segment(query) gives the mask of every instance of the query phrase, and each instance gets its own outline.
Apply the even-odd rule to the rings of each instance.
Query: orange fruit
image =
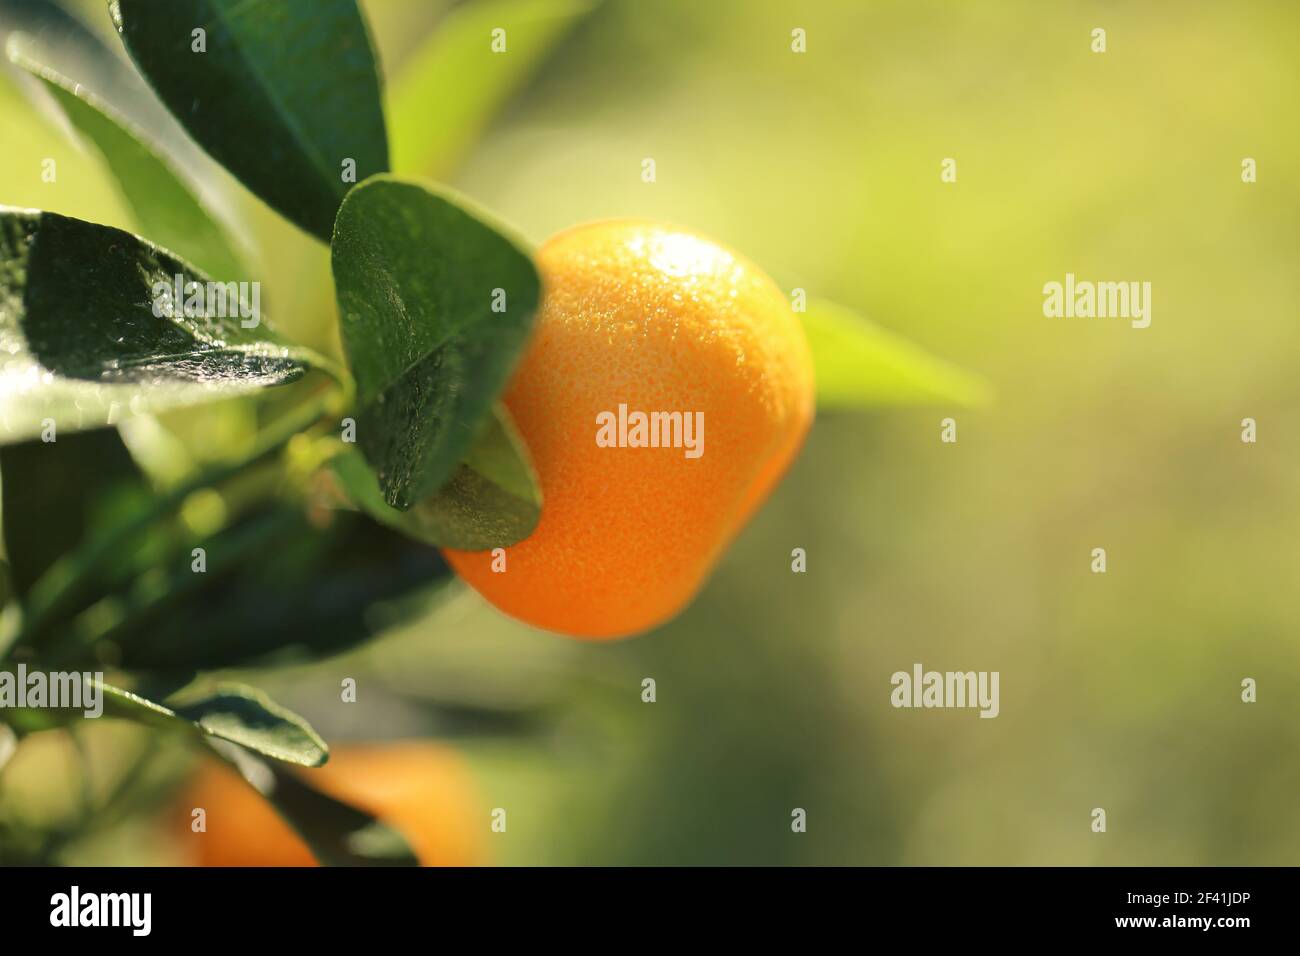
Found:
[[[323,792],[370,813],[402,834],[422,865],[464,866],[482,863],[481,835],[489,825],[487,814],[480,814],[468,769],[457,752],[439,744],[417,741],[374,745],[337,747],[324,767],[302,771],[302,779]],[[206,761],[177,801],[177,822],[190,863],[200,866],[317,866],[317,862],[302,839],[236,771],[217,761]],[[196,833],[191,830],[192,809],[202,807],[206,814],[206,832]]]
[[[803,329],[787,298],[763,272],[738,254],[688,231],[645,221],[609,221],[577,226],[549,239],[536,254],[544,292],[534,334],[503,398],[533,456],[544,496],[540,523],[529,538],[505,550],[505,571],[494,570],[493,552],[444,552],[458,574],[501,611],[537,627],[584,638],[612,638],[644,631],[672,617],[689,602],[734,536],[777,483],[798,450],[814,415],[813,365]],[[663,417],[638,430],[634,413],[682,413],[681,424]],[[658,447],[637,445],[658,434]]]

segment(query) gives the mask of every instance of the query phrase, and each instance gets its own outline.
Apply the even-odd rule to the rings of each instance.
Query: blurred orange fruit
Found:
[[[479,813],[470,774],[462,758],[451,748],[427,742],[403,742],[378,745],[336,747],[324,767],[302,771],[302,778],[318,790],[368,812],[400,832],[423,865],[454,866],[478,865],[483,859],[481,835],[488,827],[488,816]],[[206,761],[179,798],[177,810],[183,815],[183,844],[193,866],[317,866],[317,862],[302,839],[236,771],[216,761]],[[206,832],[196,833],[191,830],[192,810],[205,809]]]
[[[814,413],[813,369],[806,337],[790,302],[766,275],[740,255],[690,232],[645,221],[610,221],[578,226],[549,239],[536,254],[545,290],[533,337],[504,397],[537,466],[544,499],[540,523],[530,537],[506,550],[504,572],[491,552],[444,552],[456,571],[498,609],[531,625],[584,638],[612,638],[644,631],[672,617],[689,602],[734,536],[777,483],[802,443]],[[682,413],[679,420],[637,431],[634,413]],[[632,446],[659,435],[659,447]]]

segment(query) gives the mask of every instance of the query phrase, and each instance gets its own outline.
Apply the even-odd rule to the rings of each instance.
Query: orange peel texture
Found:
[[[734,252],[686,230],[644,221],[606,221],[574,227],[548,240],[536,254],[545,292],[532,338],[504,397],[537,465],[544,501],[539,525],[529,538],[505,550],[505,571],[493,571],[493,552],[444,552],[459,575],[502,612],[540,628],[587,639],[613,638],[645,631],[673,617],[693,598],[732,539],[772,490],[798,452],[815,411],[812,363],[803,329],[786,296],[761,270]],[[661,447],[636,447],[635,421],[615,448],[598,445],[599,425],[618,415],[622,405],[630,413],[679,413],[703,424],[702,437],[660,424]],[[687,437],[700,444],[698,457],[688,456]]]

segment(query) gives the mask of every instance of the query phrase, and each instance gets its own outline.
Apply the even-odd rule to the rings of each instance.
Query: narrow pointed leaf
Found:
[[[392,138],[393,170],[439,178],[447,177],[500,108],[523,84],[566,32],[595,6],[594,0],[488,0],[455,7],[410,59],[388,91],[388,114]]]
[[[242,685],[224,685],[211,694],[181,705],[164,705],[128,690],[90,678],[101,694],[103,716],[129,720],[164,731],[177,731],[237,744],[269,758],[306,767],[321,766],[328,758],[328,747],[303,718],[276,704],[259,691]]]
[[[818,409],[837,409],[932,404],[985,405],[992,394],[986,382],[931,354],[907,340],[871,322],[851,310],[824,300],[810,300],[803,318],[814,361]]]
[[[166,248],[177,250],[206,273],[227,280],[247,278],[223,231],[203,209],[193,190],[154,147],[146,144],[145,135],[82,86],[31,59],[21,46],[10,40],[10,60],[41,79],[76,130],[97,148],[114,177],[144,236]]]
[[[269,205],[303,229],[328,243],[339,203],[353,183],[389,168],[387,142],[375,59],[364,20],[354,0],[111,0],[112,16],[130,56],[173,114],[200,145]],[[348,163],[356,164],[353,178]]]
[[[540,297],[540,279],[525,248],[453,194],[383,175],[358,186],[342,204],[331,251],[344,345],[357,387],[357,440],[389,505],[404,510],[443,487],[470,449],[516,363],[530,330]]]

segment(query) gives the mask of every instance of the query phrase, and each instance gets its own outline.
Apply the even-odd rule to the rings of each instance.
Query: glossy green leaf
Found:
[[[310,767],[322,765],[328,758],[328,748],[324,742],[301,717],[276,704],[259,691],[240,685],[225,685],[212,695],[174,708],[177,715],[192,722],[208,735],[238,744],[265,756],[289,763]]]
[[[441,547],[472,551],[511,546],[529,535],[536,526],[541,510],[541,492],[521,439],[504,408],[498,407],[487,421],[464,461],[458,466],[447,484],[406,511],[398,511],[387,504],[372,471],[359,452],[348,451],[333,460],[334,472],[356,506],[383,523],[415,539]]]
[[[112,17],[131,57],[170,110],[199,144],[269,205],[303,229],[328,243],[339,203],[353,183],[389,168],[386,134],[375,59],[364,20],[354,0],[111,0]],[[195,30],[203,30],[204,52],[197,52]]]
[[[92,677],[91,682],[96,685],[102,697],[103,716],[132,721],[155,729],[171,731],[183,730],[189,732],[194,730],[172,710],[129,690],[105,683]]]
[[[443,487],[470,449],[516,363],[531,328],[540,297],[540,279],[526,250],[457,196],[417,183],[380,175],[356,187],[341,206],[331,252],[344,346],[357,386],[357,440],[389,505],[404,510]]]
[[[256,689],[239,684],[225,684],[214,692],[181,705],[166,705],[91,676],[90,683],[99,691],[104,717],[122,719],[161,731],[195,735],[205,740],[234,744],[278,761],[304,767],[319,767],[329,759],[329,749],[304,718],[280,706]],[[76,709],[29,709],[11,711],[18,725],[42,730],[83,713]],[[29,713],[34,720],[26,724]]]
[[[274,764],[269,764],[246,752],[222,743],[216,743],[213,748],[236,768],[248,783],[263,796],[302,838],[319,862],[327,866],[417,866],[419,861],[401,834],[369,813],[317,790],[310,782],[310,773],[298,773]]]
[[[102,691],[104,716],[126,719],[162,730],[180,730],[234,743],[276,760],[307,767],[321,766],[328,758],[328,749],[324,742],[301,717],[276,704],[259,691],[242,685],[223,685],[213,693],[180,705],[168,706],[92,678]]]
[[[387,93],[394,171],[442,178],[447,177],[508,98],[520,88],[551,49],[575,23],[595,6],[594,0],[490,0],[457,6],[411,57]],[[504,43],[504,52],[494,52],[493,43]],[[494,37],[494,29],[505,33]]]
[[[223,304],[214,297],[190,318],[178,302],[175,318],[166,317],[161,287],[208,282],[205,276],[164,250],[123,231],[57,215],[0,207],[0,347],[6,358],[0,369],[0,443],[41,435],[52,423],[59,433],[114,423],[124,416],[231,397],[298,380],[311,367],[330,368],[329,363],[309,351],[280,342],[259,314],[255,328],[252,308],[244,320],[232,296]]]
[[[939,359],[903,338],[880,327],[847,308],[824,300],[809,300],[803,319],[815,366],[817,408],[832,409],[928,404],[985,405],[991,398],[990,388],[979,378]]]
[[[8,55],[13,62],[41,79],[74,127],[100,151],[144,236],[163,247],[178,251],[207,274],[225,279],[248,279],[223,232],[201,206],[192,189],[162,156],[145,142],[144,134],[79,84],[36,62],[11,38]]]

